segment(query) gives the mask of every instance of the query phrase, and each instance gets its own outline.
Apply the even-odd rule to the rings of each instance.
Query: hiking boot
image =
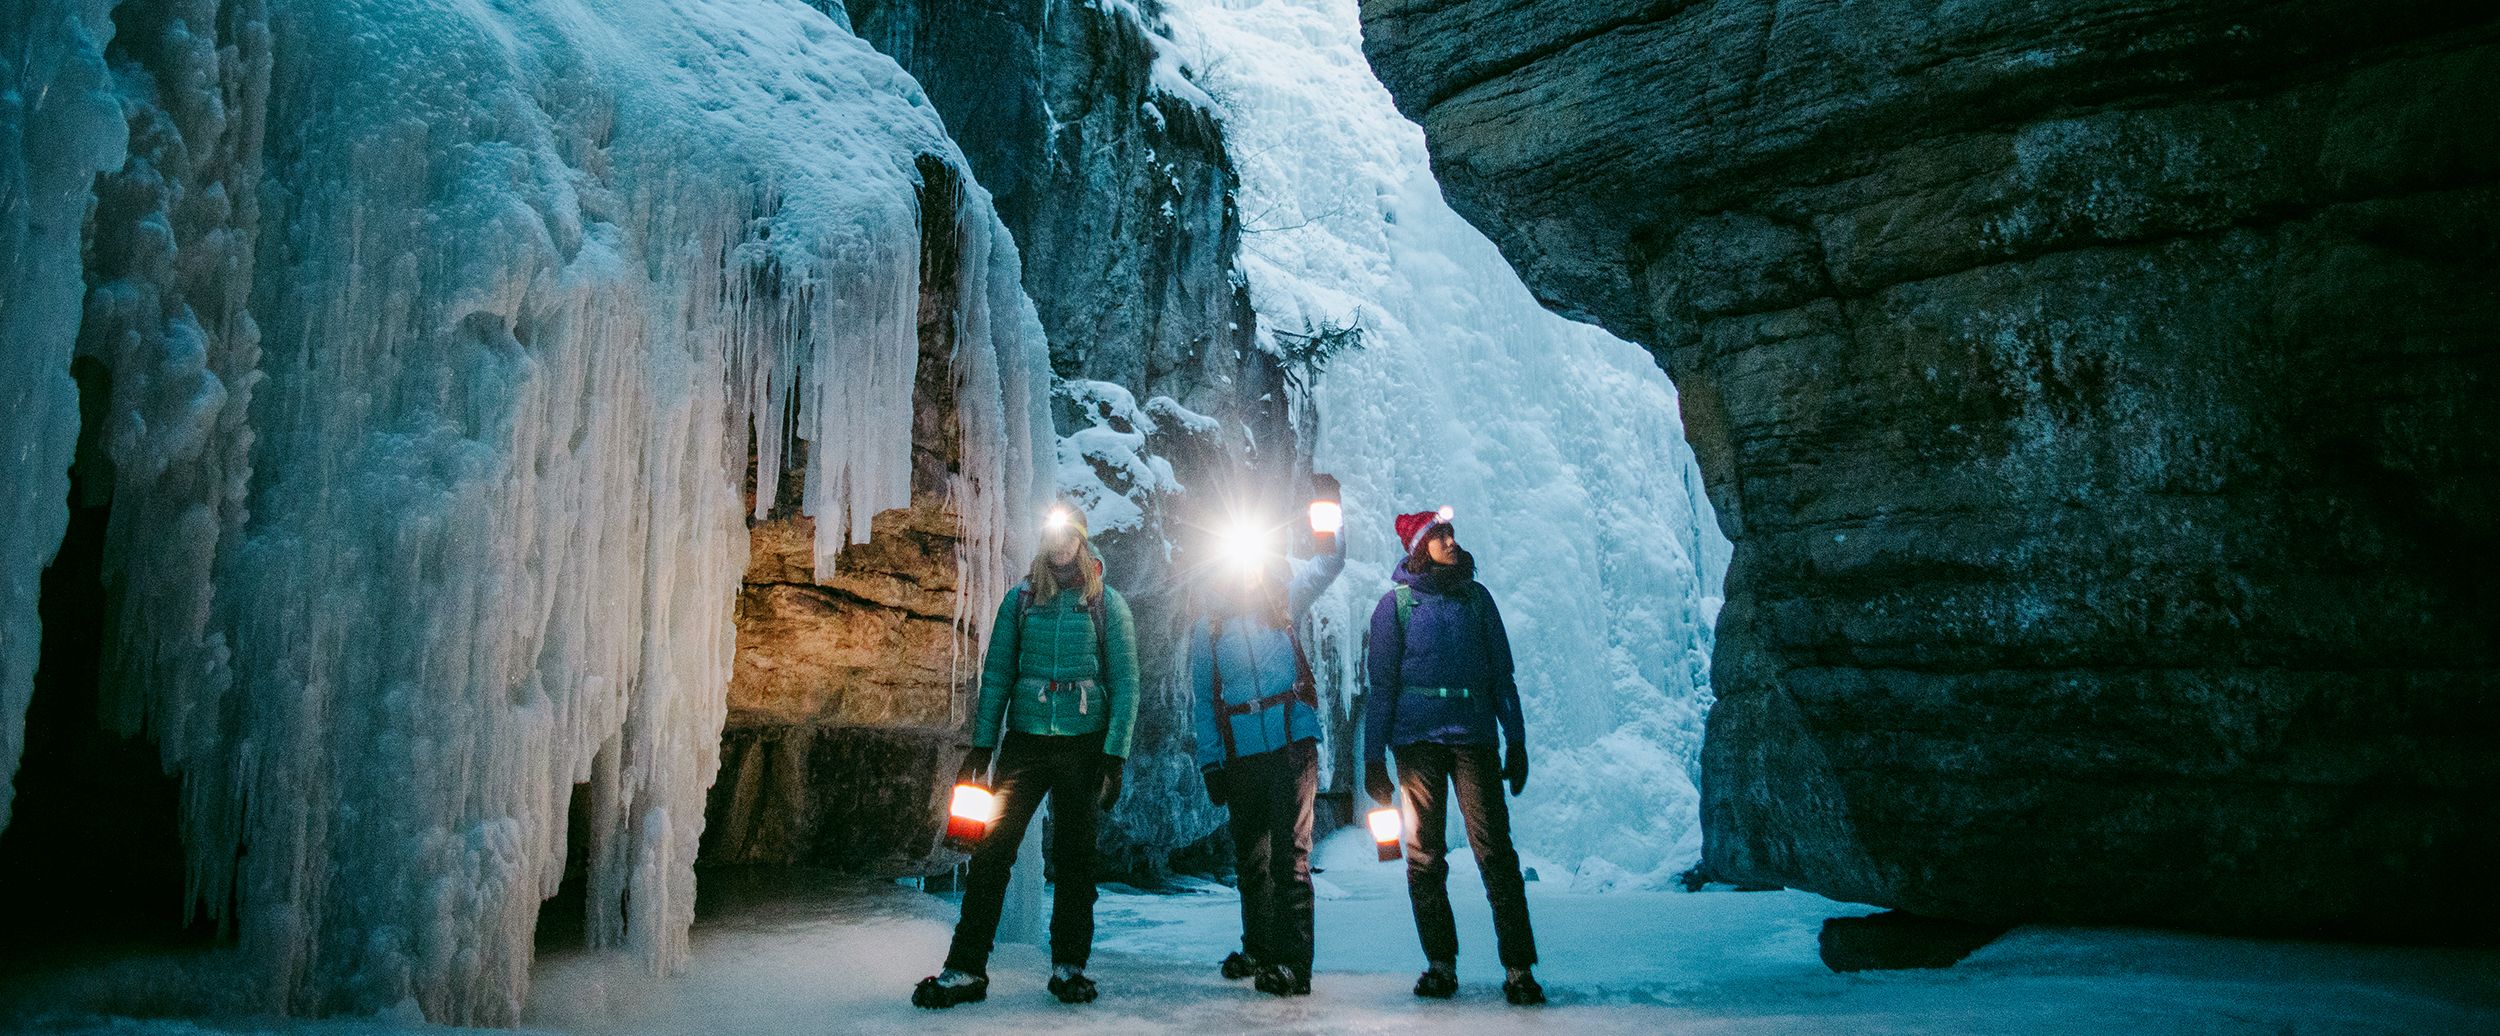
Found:
[[[1413,990],[1415,996],[1439,999],[1449,999],[1456,994],[1458,987],[1453,964],[1446,962],[1433,962],[1419,977]]]
[[[1502,988],[1506,999],[1510,1004],[1525,1006],[1538,1005],[1546,1002],[1546,996],[1541,986],[1527,968],[1512,968],[1507,970],[1506,978]]]
[[[1221,974],[1225,979],[1234,980],[1251,977],[1259,971],[1259,965],[1255,960],[1240,952],[1233,952],[1220,965]]]
[[[1091,1002],[1098,997],[1097,985],[1084,975],[1080,967],[1069,965],[1059,965],[1054,967],[1053,977],[1047,983],[1047,990],[1061,1002],[1067,1004],[1079,1004]]]
[[[965,1003],[979,1002],[986,998],[987,980],[985,976],[979,976],[948,969],[940,975],[924,977],[914,988],[911,999],[915,1006],[927,1009],[943,1009]]]
[[[1291,966],[1271,964],[1259,969],[1254,985],[1258,991],[1278,996],[1293,996],[1308,995],[1310,991],[1310,980],[1306,971]]]

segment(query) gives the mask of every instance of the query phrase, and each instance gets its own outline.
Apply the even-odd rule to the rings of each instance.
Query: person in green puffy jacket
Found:
[[[1054,510],[1028,578],[1005,595],[992,628],[975,715],[972,747],[958,781],[981,784],[994,759],[998,816],[972,856],[957,928],[941,974],[922,979],[912,997],[919,1007],[942,1008],[986,998],[986,972],[1018,846],[1043,799],[1056,803],[1047,853],[1055,881],[1050,933],[1053,973],[1047,988],[1064,1003],[1083,1003],[1096,998],[1095,983],[1084,975],[1093,937],[1098,810],[1107,811],[1117,802],[1139,704],[1134,621],[1122,596],[1104,583],[1102,558],[1092,548],[1081,514],[1065,506]]]

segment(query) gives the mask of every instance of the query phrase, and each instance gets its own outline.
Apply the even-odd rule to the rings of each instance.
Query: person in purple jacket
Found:
[[[1517,1005],[1544,1003],[1544,991],[1530,972],[1537,958],[1518,855],[1513,845],[1503,782],[1514,796],[1523,791],[1529,771],[1524,729],[1507,635],[1489,590],[1474,580],[1474,558],[1458,545],[1449,510],[1398,515],[1395,529],[1408,554],[1392,573],[1397,586],[1382,598],[1372,617],[1367,662],[1369,686],[1364,732],[1366,791],[1382,807],[1403,792],[1404,847],[1410,899],[1427,966],[1413,989],[1418,997],[1447,998],[1455,995],[1458,940],[1447,888],[1447,807],[1452,789],[1492,906],[1506,999]],[[1393,785],[1386,763],[1392,753],[1397,766]]]

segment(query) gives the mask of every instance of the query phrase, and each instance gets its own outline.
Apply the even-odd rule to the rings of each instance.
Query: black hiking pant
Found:
[[[1314,827],[1314,801],[1317,784],[1317,741],[1305,738],[1280,749],[1239,757],[1224,767],[1222,777],[1234,845],[1243,923],[1243,953],[1259,963],[1288,965],[1309,976],[1314,954],[1314,896],[1309,859]]]
[[[1054,804],[1047,855],[1054,878],[1050,938],[1053,964],[1087,964],[1095,928],[1093,910],[1096,900],[1096,842],[1103,775],[1104,733],[1067,736],[1008,733],[999,752],[994,790],[999,800],[999,816],[972,855],[958,924],[944,966],[976,975],[985,975],[1018,847],[1045,796]]]
[[[1428,961],[1456,961],[1459,949],[1455,922],[1447,890],[1447,809],[1452,788],[1480,870],[1493,913],[1500,961],[1507,967],[1526,968],[1536,963],[1537,957],[1518,856],[1513,844],[1500,764],[1494,747],[1422,743],[1394,746],[1398,782],[1404,801],[1405,853],[1410,899],[1423,952]]]

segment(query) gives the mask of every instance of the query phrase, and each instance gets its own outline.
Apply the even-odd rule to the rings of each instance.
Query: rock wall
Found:
[[[1235,266],[1240,231],[1219,117],[1162,52],[1153,6],[1040,0],[974,6],[933,0],[859,0],[818,4],[920,80],[1013,234],[1059,377],[1115,382],[1142,398],[1165,395],[1219,421],[1212,435],[1166,421],[1149,442],[1185,486],[1280,485],[1294,474],[1298,450],[1275,357],[1253,346],[1254,320]],[[935,804],[966,742],[979,658],[950,623],[955,613],[943,501],[929,494],[908,514],[880,515],[872,542],[844,552],[830,584],[812,582],[804,528],[759,524],[740,612],[739,663],[706,852],[714,862],[821,862],[900,872],[941,867],[955,858],[936,850]],[[1096,532],[1113,581],[1128,597],[1138,620],[1144,700],[1123,803],[1105,826],[1104,848],[1128,865],[1150,869],[1219,826],[1189,762],[1188,696],[1179,678],[1178,638],[1187,620],[1166,531],[1184,524],[1158,508],[1138,528]],[[898,803],[894,816],[930,819],[881,822],[853,801],[863,794]],[[1087,425],[1063,404],[1053,418],[1062,435]],[[914,481],[926,495],[945,485],[941,474],[923,470]],[[968,602],[971,621],[986,622],[996,601]]]
[[[1364,0],[1369,58],[1428,137],[1447,192],[1552,305],[1651,346],[1682,389],[1688,430],[1736,554],[1720,626],[1704,783],[1705,867],[1715,875],[1979,921],[2063,920],[2403,938],[2486,938],[2500,910],[2478,875],[2500,845],[2500,776],[2488,748],[2500,725],[2500,570],[2500,428],[2488,418],[2500,373],[2500,126],[2480,110],[2500,71],[2500,19],[2481,4],[2038,2],[1937,6],[1904,2]]]

